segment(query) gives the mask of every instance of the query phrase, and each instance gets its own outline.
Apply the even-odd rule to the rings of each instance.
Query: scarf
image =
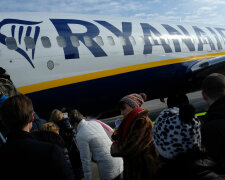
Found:
[[[117,130],[116,135],[119,141],[123,141],[121,142],[125,141],[126,137],[128,133],[128,131],[133,123],[133,122],[137,116],[139,112],[143,110],[141,107],[136,107],[138,108],[134,108],[122,121]]]

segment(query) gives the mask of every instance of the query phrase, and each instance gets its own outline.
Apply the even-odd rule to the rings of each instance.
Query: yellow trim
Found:
[[[109,76],[125,73],[144,69],[155,67],[172,64],[197,60],[201,59],[217,57],[223,55],[225,55],[225,51],[220,53],[206,54],[204,55],[192,56],[180,58],[163,60],[161,61],[152,62],[141,64],[124,67],[107,70],[96,72],[70,77],[59,79],[49,81],[21,87],[18,88],[19,92],[25,94],[34,92],[48,89],[57,87],[76,83],[91,80]]]

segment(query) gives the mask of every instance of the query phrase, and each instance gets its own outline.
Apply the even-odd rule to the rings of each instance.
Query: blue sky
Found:
[[[81,0],[0,0],[0,12],[19,12],[23,11],[30,12],[55,12],[66,13],[85,14],[98,15],[109,16],[128,17],[146,19],[159,20],[163,20],[187,22],[194,22],[208,24],[225,24],[225,0],[146,0]]]

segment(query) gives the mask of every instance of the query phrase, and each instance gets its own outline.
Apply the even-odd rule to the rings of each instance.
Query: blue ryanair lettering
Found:
[[[202,38],[206,37],[206,34],[203,30],[196,26],[192,26],[196,34],[199,41],[198,46],[198,51],[203,51],[203,43],[205,42],[202,42],[201,37],[204,37]]]
[[[96,20],[96,22],[100,24],[109,30],[118,37],[122,36],[123,38],[124,36],[126,44],[127,45],[123,46],[124,55],[132,55],[134,54],[133,47],[129,39],[129,35],[130,37],[132,33],[132,26],[131,22],[122,22],[122,32],[114,26],[111,24],[105,21],[100,21]]]
[[[207,28],[214,36],[216,38],[218,50],[222,49],[222,46],[217,34],[215,33],[216,32],[211,29],[213,28],[208,27]]]
[[[225,44],[225,34],[222,32],[225,31],[225,29],[223,28],[215,28],[219,33],[221,36]]]
[[[185,45],[188,47],[189,51],[195,51],[195,47],[193,42],[191,40],[189,32],[182,26],[180,25],[176,25],[179,27],[186,37],[187,38],[182,39]]]
[[[215,46],[211,38],[210,38],[207,34],[206,37],[208,40],[211,50],[216,50]]]
[[[162,24],[163,27],[167,30],[170,35],[172,35],[173,39],[172,38],[175,49],[175,52],[181,52],[181,49],[180,44],[177,38],[174,37],[177,37],[173,35],[177,35],[180,36],[181,39],[182,34],[179,32],[174,28],[166,24]]]
[[[199,42],[198,47],[198,51],[203,51],[203,43],[204,43],[206,42],[202,42],[201,37],[206,38],[208,39],[211,50],[215,50],[215,46],[211,39],[211,37],[210,39],[208,35],[207,37],[207,35],[203,30],[196,26],[193,26],[193,28],[198,38]],[[206,43],[208,44],[207,41]],[[203,41],[205,41],[204,39]]]
[[[172,51],[171,47],[167,44],[166,43],[164,39],[160,37],[162,36],[161,35],[159,31],[149,24],[145,23],[141,23],[142,28],[144,36],[145,43],[144,48],[143,54],[152,54],[152,46],[153,46],[150,41],[149,38],[150,35],[151,37],[153,32],[155,36],[160,38],[160,39],[162,43],[162,45],[164,49],[165,53],[171,53]],[[157,45],[159,45],[158,41],[154,40],[154,43]]]
[[[50,19],[55,27],[59,35],[64,37],[67,43],[67,45],[64,49],[65,59],[70,59],[79,58],[79,52],[77,47],[72,46],[72,43],[70,39],[71,36],[77,36],[80,41],[85,45],[95,57],[99,57],[106,56],[108,55],[104,52],[104,50],[92,39],[99,35],[99,31],[98,27],[91,23],[86,21],[71,19]],[[69,24],[76,24],[83,25],[87,30],[87,32],[85,33],[73,33],[69,26]],[[92,42],[92,46],[87,46],[86,45],[84,41],[84,36],[86,36],[90,37]]]

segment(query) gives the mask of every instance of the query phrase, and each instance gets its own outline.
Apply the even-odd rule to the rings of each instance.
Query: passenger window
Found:
[[[194,37],[191,36],[190,38],[193,44],[194,42],[195,44],[195,40]]]
[[[204,44],[204,39],[201,35],[199,38],[200,39],[200,43],[203,44]]]
[[[58,36],[57,38],[57,42],[60,47],[65,48],[66,46],[66,42],[64,37],[62,36]]]
[[[51,43],[49,38],[47,36],[43,36],[42,38],[41,36],[41,41],[44,48],[50,48],[51,47]]]
[[[24,39],[25,44],[27,49],[34,49],[35,47],[34,39],[32,37],[26,36]]]
[[[143,45],[145,45],[145,41],[143,36],[139,36],[139,39]]]
[[[92,41],[90,37],[88,36],[84,36],[84,40],[85,44],[87,47],[91,47],[92,45]]]
[[[133,36],[129,36],[129,40],[130,40],[132,45],[136,45],[136,42]]]
[[[79,47],[80,45],[79,40],[77,36],[71,36],[70,38],[73,46],[75,47]]]
[[[152,45],[154,45],[154,42],[152,37],[150,36],[148,37],[151,44]]]
[[[169,41],[167,37],[164,37],[165,43],[165,44],[169,44]]]
[[[154,43],[152,44],[156,45],[161,44],[160,37],[156,36],[157,35],[152,34],[152,38]]]
[[[115,44],[114,40],[112,36],[108,36],[107,38],[109,42],[110,45],[112,46],[116,45]]]
[[[205,35],[203,38],[204,42],[204,44],[209,44],[208,39]]]
[[[104,44],[103,40],[101,36],[96,36],[96,41],[98,45],[103,46]]]
[[[219,36],[219,40],[222,45],[223,41],[225,44],[225,42],[221,36]]]
[[[194,37],[194,40],[197,45],[198,43],[199,45],[200,41],[198,37]]]
[[[211,40],[210,42],[208,39],[209,44],[213,44],[214,35],[213,37],[213,35],[209,35],[209,37]]]
[[[126,42],[124,37],[123,36],[119,36],[120,41],[122,45],[122,46],[126,46]]]
[[[5,40],[7,48],[11,50],[16,50],[17,49],[17,45],[16,40],[12,37],[7,37]]]

